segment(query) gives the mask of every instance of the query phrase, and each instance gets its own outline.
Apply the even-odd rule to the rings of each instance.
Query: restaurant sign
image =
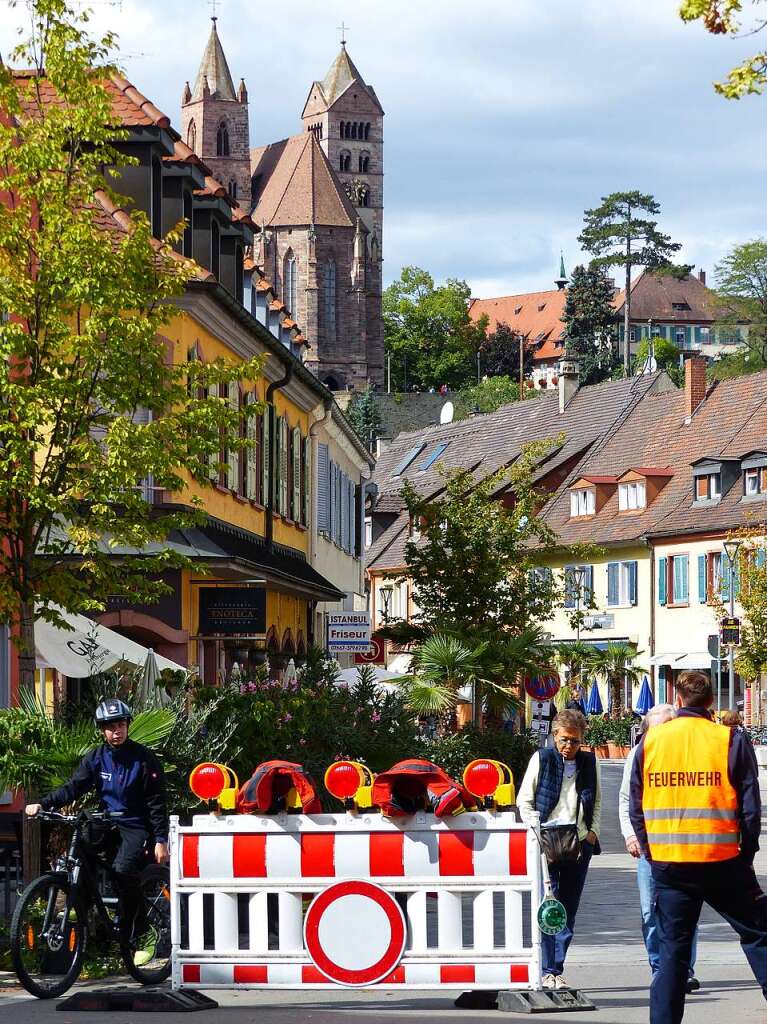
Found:
[[[258,636],[266,633],[266,592],[263,588],[240,587],[200,587],[199,592],[199,635],[204,636]]]

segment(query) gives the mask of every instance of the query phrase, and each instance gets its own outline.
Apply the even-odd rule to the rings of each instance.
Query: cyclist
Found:
[[[109,698],[99,703],[94,714],[95,722],[106,741],[86,755],[68,782],[36,803],[26,805],[26,814],[33,817],[41,811],[56,810],[92,791],[97,792],[102,810],[120,813],[121,817],[114,824],[119,833],[119,844],[113,866],[120,900],[120,927],[124,939],[138,938],[146,923],[135,919],[140,902],[139,874],[146,844],[153,838],[155,860],[162,865],[168,861],[168,823],[162,767],[152,751],[128,738],[128,729],[132,716],[131,710],[121,699]]]

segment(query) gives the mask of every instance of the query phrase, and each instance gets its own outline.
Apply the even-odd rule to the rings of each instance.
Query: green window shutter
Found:
[[[270,502],[270,479],[271,467],[273,460],[273,456],[271,440],[271,429],[272,407],[267,405],[264,412],[263,417],[262,452],[262,502],[266,507]]]
[[[663,606],[667,604],[667,557],[661,557],[658,561],[658,603]]]
[[[705,554],[700,554],[698,557],[698,598],[700,603],[706,603],[707,599],[707,558]]]
[[[246,418],[246,436],[248,443],[245,460],[246,468],[245,494],[248,499],[253,501],[257,500],[258,470],[258,416],[252,413]],[[246,408],[254,404],[256,400],[254,392],[249,392],[246,396]]]
[[[217,452],[211,452],[208,457],[208,474],[211,481],[216,484],[220,481],[220,470],[221,454],[218,450]],[[214,384],[209,386],[208,391],[208,398],[219,398],[219,386]]]
[[[308,436],[304,439],[303,476],[303,489],[302,524],[308,527],[311,523],[312,468],[311,460],[312,446],[312,438]]]
[[[289,513],[289,494],[290,484],[288,471],[289,455],[289,431],[287,417],[283,416],[281,419],[280,442],[280,514],[287,517]]]
[[[231,445],[227,445],[227,485],[234,493],[239,493],[240,489],[239,470],[240,461],[239,458],[239,450]],[[230,381],[228,385],[228,400],[231,412],[239,413],[240,407],[240,400],[239,385],[237,381]]]
[[[291,518],[296,522],[301,521],[301,479],[302,457],[302,441],[300,429],[297,425],[293,430],[292,435],[292,499]]]

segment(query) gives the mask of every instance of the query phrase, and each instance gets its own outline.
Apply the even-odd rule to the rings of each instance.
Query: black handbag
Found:
[[[579,838],[577,821],[579,817],[581,802],[579,793],[576,808],[576,823],[554,826],[547,828],[542,825],[540,829],[540,840],[543,852],[549,865],[557,865],[567,863],[575,863],[581,859],[581,843]]]

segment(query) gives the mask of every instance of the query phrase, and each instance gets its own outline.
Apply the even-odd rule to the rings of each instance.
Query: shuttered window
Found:
[[[637,605],[637,561],[628,561],[626,562],[614,562],[608,563],[607,571],[608,575],[608,606],[623,607]]]
[[[208,472],[210,480],[217,485],[220,481],[220,474],[221,452],[211,452],[208,457]],[[208,391],[208,398],[219,398],[219,385],[214,384],[209,386]]]
[[[658,603],[663,606],[667,604],[667,557],[661,557],[658,561]]]
[[[289,512],[289,490],[290,486],[289,475],[289,431],[287,419],[284,415],[281,419],[280,440],[280,515],[287,516]]]
[[[299,522],[301,518],[301,488],[302,466],[302,439],[299,427],[294,427],[292,434],[292,490],[291,517],[295,522]]]
[[[319,442],[317,452],[317,531],[325,535],[330,533],[331,516],[330,511],[330,472],[328,446]]]
[[[344,551],[348,551],[349,543],[349,516],[348,493],[348,479],[342,472],[340,475],[341,519],[341,546]]]
[[[699,603],[706,603],[708,595],[708,562],[706,554],[702,554],[698,556],[698,597]]]
[[[349,551],[352,555],[357,553],[358,518],[357,488],[352,480],[350,482],[350,534]]]
[[[331,540],[336,541],[338,536],[337,523],[337,492],[336,488],[337,480],[337,467],[331,460],[330,467],[330,534]]]
[[[259,455],[259,416],[252,413],[246,419],[246,435],[248,442],[245,459],[246,465],[246,487],[245,491],[246,497],[252,501],[258,501],[259,483],[258,465]],[[246,397],[246,406],[252,406],[256,401],[256,396],[254,392],[249,392]]]
[[[313,482],[312,479],[312,464],[311,460],[312,440],[308,435],[304,440],[303,445],[303,480],[301,522],[305,526],[310,526],[311,516],[311,499]]]
[[[240,463],[239,452],[236,446],[229,444],[227,448],[227,485],[232,492],[240,493]],[[239,416],[240,408],[240,393],[238,381],[230,381],[228,385],[228,399],[230,410]],[[238,425],[232,433],[239,430],[239,418]]]
[[[150,474],[139,482],[138,488],[142,498],[146,502],[151,504],[154,499],[154,477]],[[139,426],[145,426],[151,423],[153,419],[152,410],[146,407],[139,407],[135,409],[132,417],[132,421]]]
[[[272,407],[267,405],[264,412],[262,422],[262,459],[261,463],[262,473],[261,492],[262,502],[265,506],[271,504],[270,483],[270,475],[273,462],[272,433],[271,427],[272,421]]]

